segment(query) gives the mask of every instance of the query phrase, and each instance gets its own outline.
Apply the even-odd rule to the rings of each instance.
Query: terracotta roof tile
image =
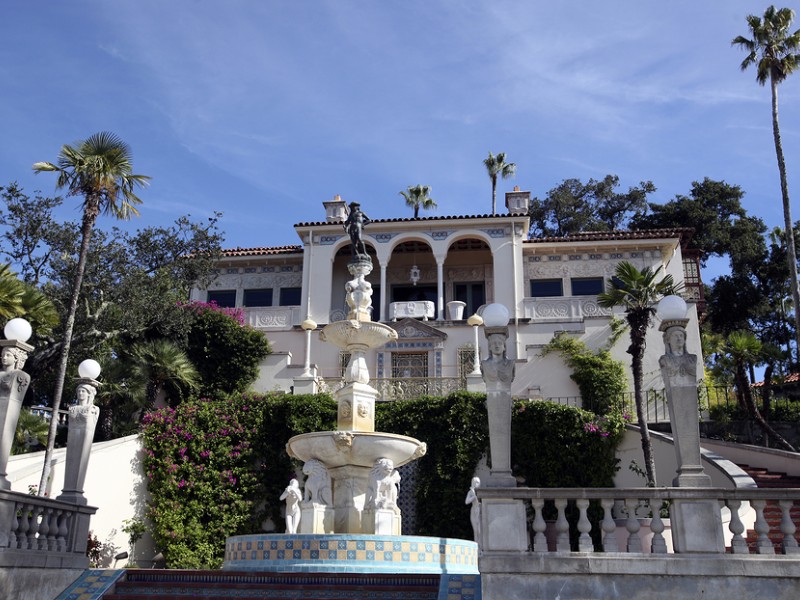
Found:
[[[694,232],[694,228],[666,228],[662,229],[624,230],[616,231],[588,232],[583,232],[560,237],[549,237],[533,238],[523,241],[526,243],[538,243],[596,241],[632,240],[641,239],[681,238],[682,243],[686,243],[692,236]]]
[[[781,383],[786,384],[796,383],[800,382],[800,373],[790,373],[784,377]],[[753,384],[752,383],[752,387],[763,387],[765,382],[764,381],[760,381]],[[772,385],[778,385],[777,383]]]
[[[528,216],[523,214],[516,215],[505,213],[507,214],[488,215],[490,214],[478,215],[435,216],[419,217],[415,219],[413,217],[384,219],[374,219],[370,223],[387,223],[410,222],[435,221],[448,220],[464,220],[473,219],[496,218],[523,217]],[[295,227],[304,227],[328,225],[342,225],[343,223],[323,221],[319,222],[304,222],[293,225]]]
[[[222,257],[228,257],[251,256],[258,256],[303,253],[303,247],[299,245],[292,245],[290,246],[268,247],[240,248],[228,249],[222,249]]]

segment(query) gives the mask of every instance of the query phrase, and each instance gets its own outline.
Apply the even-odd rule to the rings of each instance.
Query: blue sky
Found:
[[[769,89],[756,85],[754,72],[739,72],[743,53],[729,45],[734,36],[747,33],[745,15],[763,13],[767,3],[733,0],[651,2],[628,0],[585,1],[311,0],[82,0],[38,2],[5,0],[0,48],[0,128],[0,185],[16,180],[27,190],[54,194],[54,176],[31,174],[34,161],[55,159],[61,145],[103,130],[113,131],[132,145],[136,172],[153,176],[136,226],[167,223],[184,214],[203,217],[221,209],[228,247],[297,244],[293,223],[325,219],[322,202],[340,193],[346,201],[359,201],[372,219],[411,216],[398,192],[413,184],[431,185],[438,215],[481,214],[491,210],[490,183],[481,162],[488,152],[504,152],[519,167],[516,178],[499,183],[500,195],[516,185],[541,197],[564,178],[601,178],[609,173],[619,175],[624,188],[651,179],[659,190],[652,199],[666,202],[706,176],[742,186],[747,209],[773,226],[783,224],[771,127]],[[791,189],[800,198],[800,74],[780,87],[781,121]],[[68,200],[67,216],[77,219],[77,200]]]

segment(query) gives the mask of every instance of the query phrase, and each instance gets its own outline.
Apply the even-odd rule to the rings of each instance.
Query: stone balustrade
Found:
[[[525,552],[532,557],[549,552],[561,555],[571,552],[602,554],[608,552],[667,554],[669,549],[664,537],[665,523],[661,513],[662,507],[679,502],[693,503],[708,502],[718,504],[721,523],[727,521],[726,545],[730,554],[738,555],[751,553],[745,538],[747,512],[754,511],[754,529],[757,535],[754,553],[768,555],[776,553],[774,540],[781,540],[779,553],[790,554],[800,558],[795,526],[789,513],[796,502],[800,505],[800,489],[741,489],[733,490],[717,488],[479,488],[478,495],[481,503],[506,503],[516,501],[529,506],[532,523],[520,522],[513,525],[527,531],[529,544]],[[770,500],[781,508],[780,526],[772,531],[765,515],[765,510]],[[640,518],[648,518],[652,539],[648,548],[643,548],[640,533]],[[590,504],[599,506],[603,516],[599,523],[600,532],[594,532],[588,515]],[[492,524],[483,521],[481,546],[483,554],[492,553],[487,537]],[[545,521],[544,508],[548,504],[557,517],[551,526]],[[626,542],[620,545],[618,531],[619,516],[623,516]],[[548,549],[547,539],[548,527],[554,527],[555,549]],[[595,548],[591,533],[599,534],[601,548]],[[577,544],[570,541],[570,527],[577,530]],[[516,514],[526,515],[524,510]]]
[[[299,306],[285,306],[281,307],[257,307],[245,308],[245,316],[247,324],[257,329],[282,329],[287,330],[296,325],[300,325],[302,318]]]
[[[369,385],[378,390],[379,394],[376,400],[381,401],[407,400],[427,396],[445,396],[464,388],[464,383],[460,377],[419,378],[408,377],[404,378],[371,378]],[[321,391],[333,393],[345,385],[344,378],[321,378],[319,382]]]
[[[609,317],[613,314],[611,309],[604,308],[599,305],[595,296],[577,296],[573,297],[534,298],[528,297],[523,299],[523,317],[539,322],[554,321],[580,321],[585,318],[596,317]]]
[[[89,506],[80,506],[48,498],[0,490],[0,567],[86,568],[88,564],[86,553],[90,519],[97,509]]]

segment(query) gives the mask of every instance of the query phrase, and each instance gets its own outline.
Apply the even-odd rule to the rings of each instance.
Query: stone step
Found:
[[[220,600],[232,598],[263,598],[273,600],[337,600],[344,598],[355,600],[437,600],[441,576],[433,574],[406,574],[402,575],[343,573],[278,573],[209,571],[131,570],[127,572],[124,580],[117,583],[113,593],[106,593],[102,598],[109,600],[157,600],[173,598],[201,598],[205,600]]]
[[[770,471],[764,468],[753,467],[741,463],[739,466],[753,478],[759,488],[800,488],[800,477],[790,476],[783,472]],[[764,509],[764,517],[770,528],[769,538],[779,555],[782,551],[782,535],[779,530],[782,516],[782,510],[776,501],[769,501]],[[751,529],[746,532],[745,538],[751,553],[755,552],[758,535]],[[800,504],[796,503],[790,511],[790,515],[797,528],[796,539],[800,529]]]

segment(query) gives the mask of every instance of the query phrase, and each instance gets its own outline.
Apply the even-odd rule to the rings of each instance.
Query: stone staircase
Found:
[[[157,600],[179,598],[195,598],[205,600],[220,600],[232,598],[258,598],[276,600],[422,600],[452,599],[480,600],[480,576],[461,575],[456,577],[434,574],[405,574],[401,575],[348,573],[273,573],[217,571],[139,570],[128,570],[116,583],[113,589],[101,596],[105,600]],[[442,587],[442,577],[446,583]],[[440,597],[440,587],[444,593]]]
[[[754,480],[759,488],[800,488],[800,477],[790,476],[782,472],[773,472],[766,469],[754,467],[741,463],[739,466]],[[764,511],[764,515],[770,527],[770,532],[769,536],[775,548],[776,554],[782,554],[781,543],[780,525],[782,512],[776,501],[769,501]],[[797,528],[796,537],[800,534],[800,506],[796,503],[790,512],[791,518]],[[750,549],[751,553],[755,553],[757,534],[753,529],[746,531],[746,540]]]

